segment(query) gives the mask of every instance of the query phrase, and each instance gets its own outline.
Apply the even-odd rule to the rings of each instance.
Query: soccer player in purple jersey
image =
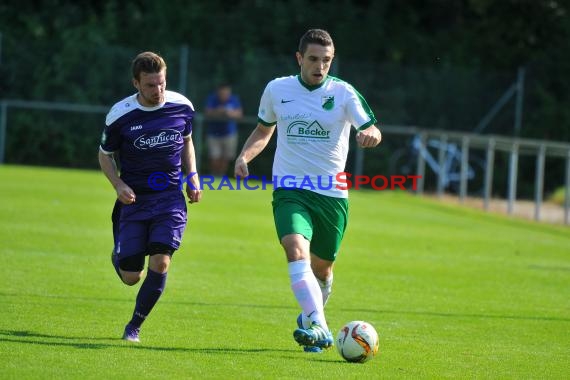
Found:
[[[140,327],[160,297],[165,287],[167,273],[173,254],[179,247],[187,220],[187,210],[184,196],[181,190],[181,178],[188,178],[186,190],[190,203],[200,202],[201,197],[194,148],[191,136],[194,111],[192,103],[183,95],[166,90],[166,64],[162,57],[152,52],[144,52],[136,56],[132,63],[133,84],[138,92],[116,103],[108,113],[99,151],[99,162],[102,170],[117,192],[117,200],[112,214],[114,242],[112,262],[119,277],[126,285],[133,285],[139,282],[143,276],[146,256],[150,255],[147,274],[138,293],[132,318],[125,327],[123,339],[139,343]],[[115,153],[120,157],[120,176],[115,160]]]

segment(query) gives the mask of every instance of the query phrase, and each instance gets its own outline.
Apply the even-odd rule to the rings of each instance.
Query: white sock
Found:
[[[333,275],[332,271],[331,274],[325,281],[321,281],[321,280],[317,278],[318,283],[321,289],[322,296],[323,302],[323,306],[326,306],[326,304],[332,292]]]
[[[289,274],[291,282],[291,288],[297,300],[303,311],[303,315],[308,317],[312,322],[316,322],[328,331],[328,327],[325,319],[322,300],[322,294],[318,282],[311,269],[310,262],[306,259],[288,263]]]
[[[332,272],[330,276],[325,281],[319,280],[321,279],[316,278],[321,290],[323,302],[323,308],[325,307],[328,300],[332,291],[333,275]],[[302,312],[301,317],[303,328],[308,328],[311,323],[310,319]]]

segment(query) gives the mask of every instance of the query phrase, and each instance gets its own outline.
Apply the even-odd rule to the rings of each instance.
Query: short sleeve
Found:
[[[271,92],[271,81],[266,87],[261,97],[258,115],[258,121],[262,124],[267,126],[271,126],[275,125],[277,121],[276,119],[276,115],[274,111],[273,102]]]
[[[350,123],[358,129],[363,129],[377,123],[375,116],[368,104],[362,95],[355,89],[351,86],[349,86],[349,97],[346,110],[348,119]]]
[[[100,148],[103,153],[107,154],[111,154],[116,151],[120,149],[121,140],[120,131],[117,125],[113,123],[113,124],[106,126],[102,134],[101,139]]]
[[[183,134],[183,138],[188,138],[191,136],[193,128],[194,111],[191,107],[187,107],[187,113],[185,119],[185,124]]]

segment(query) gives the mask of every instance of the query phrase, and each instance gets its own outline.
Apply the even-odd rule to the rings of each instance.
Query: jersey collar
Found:
[[[308,90],[311,91],[313,91],[320,88],[329,80],[329,76],[326,77],[320,84],[316,85],[310,85],[304,82],[299,74],[298,73],[297,78],[300,84]]]
[[[153,111],[162,108],[166,103],[166,94],[165,97],[165,101],[162,103],[158,105],[150,107],[146,106],[143,106],[138,100],[138,93],[134,94],[134,100],[138,108],[144,111]]]

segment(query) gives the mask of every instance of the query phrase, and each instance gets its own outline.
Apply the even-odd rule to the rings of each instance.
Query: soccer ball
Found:
[[[337,335],[336,342],[336,346],[339,353],[346,361],[362,363],[371,360],[378,353],[379,343],[378,334],[372,325],[363,321],[352,321],[345,324],[340,330]]]

